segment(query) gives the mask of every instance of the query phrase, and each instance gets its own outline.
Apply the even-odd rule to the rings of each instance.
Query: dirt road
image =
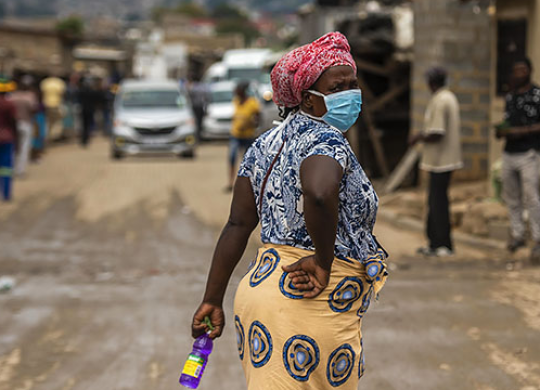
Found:
[[[0,294],[0,390],[152,390],[181,388],[177,381],[184,360],[191,347],[189,328],[192,313],[199,301],[219,227],[227,218],[229,195],[221,192],[226,182],[226,151],[223,145],[204,145],[194,161],[171,158],[144,158],[110,162],[105,142],[97,141],[87,151],[71,145],[51,149],[41,165],[33,166],[27,179],[16,183],[14,204],[0,206],[0,275],[12,275],[18,283],[10,293]],[[540,390],[540,271],[529,267],[508,272],[500,254],[460,247],[460,257],[445,262],[421,260],[412,255],[414,248],[422,242],[420,235],[381,223],[377,226],[378,236],[392,254],[392,274],[379,302],[372,306],[364,324],[367,371],[359,388],[385,390],[425,389],[430,390]],[[226,301],[229,324],[212,355],[200,389],[245,389],[231,319],[233,293],[258,245],[255,236],[234,275]]]

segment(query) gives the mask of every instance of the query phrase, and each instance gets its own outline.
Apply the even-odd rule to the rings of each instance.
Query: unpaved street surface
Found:
[[[181,389],[177,379],[192,342],[188,331],[193,311],[201,298],[213,247],[228,213],[229,195],[221,191],[226,183],[226,148],[219,144],[202,145],[195,160],[181,160],[170,157],[125,159],[119,162],[109,161],[106,143],[98,140],[87,151],[70,144],[50,149],[42,164],[32,167],[27,178],[16,183],[14,203],[0,206],[0,274],[15,277],[17,284],[11,292],[0,294],[0,390],[136,390]],[[392,273],[379,301],[371,307],[364,324],[367,371],[359,387],[366,390],[422,389],[431,390],[540,390],[540,270],[526,266],[507,271],[504,254],[462,247],[458,258],[445,261],[417,259],[412,253],[422,242],[420,234],[393,227],[389,221],[377,225],[378,236],[392,255]],[[200,389],[245,389],[231,318],[233,292],[258,247],[255,236],[233,277],[225,304],[229,322],[223,337],[216,344]]]

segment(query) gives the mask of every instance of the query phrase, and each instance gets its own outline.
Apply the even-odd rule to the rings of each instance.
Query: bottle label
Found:
[[[187,359],[183,369],[182,374],[184,374],[195,378],[199,378],[200,375],[204,364],[204,359],[200,357],[190,354]]]

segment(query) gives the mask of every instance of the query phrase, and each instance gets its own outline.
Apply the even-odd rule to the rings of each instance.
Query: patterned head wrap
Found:
[[[277,105],[287,107],[293,107],[297,106],[302,102],[301,93],[313,85],[324,71],[331,67],[342,65],[346,65],[351,66],[356,74],[356,65],[350,52],[350,47],[345,36],[338,32],[331,32],[311,43],[300,47],[288,53],[280,59],[271,72],[271,79],[272,87],[274,92],[273,99]]]

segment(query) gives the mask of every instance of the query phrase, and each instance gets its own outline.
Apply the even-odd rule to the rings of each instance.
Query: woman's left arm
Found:
[[[300,173],[304,202],[304,215],[307,229],[315,248],[315,255],[306,257],[291,265],[283,268],[285,272],[289,272],[294,286],[304,292],[304,297],[313,298],[322,292],[327,285],[333,261],[338,219],[339,197],[339,189],[343,174],[343,168],[334,158],[323,155],[314,155],[305,159],[302,163]]]
[[[205,317],[209,317],[215,329],[209,336],[215,338],[221,335],[225,322],[222,307],[224,295],[232,273],[243,254],[249,238],[259,221],[254,197],[250,181],[247,177],[238,177],[235,183],[230,213],[228,221],[223,229],[215,249],[204,296],[203,301],[194,315],[192,326],[192,337],[197,337],[207,331],[203,322]]]

